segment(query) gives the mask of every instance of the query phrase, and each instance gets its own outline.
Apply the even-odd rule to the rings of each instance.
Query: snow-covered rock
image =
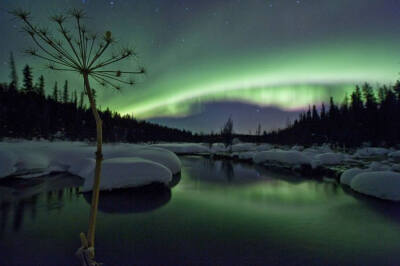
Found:
[[[288,151],[282,150],[269,150],[271,151],[266,151],[260,152],[254,155],[253,160],[257,164],[269,162],[276,162],[290,165],[295,166],[308,164],[309,165],[311,164],[311,160],[301,152],[297,151],[291,151],[293,150]]]
[[[273,149],[273,145],[266,143],[262,144],[261,144],[257,146],[256,147],[256,151],[265,151]]]
[[[368,167],[369,170],[372,171],[385,171],[390,170],[390,166],[382,164],[382,163],[374,161],[373,163],[372,161]]]
[[[257,144],[251,143],[238,143],[240,144],[235,144],[231,146],[231,151],[234,152],[238,152],[251,151],[255,149],[256,145]]]
[[[357,168],[351,168],[346,170],[341,174],[340,179],[340,183],[343,184],[350,186],[351,182],[354,178],[358,174],[366,172],[368,170]]]
[[[161,144],[155,144],[151,146],[153,147],[157,147],[169,150],[177,154],[195,154],[208,153],[210,152],[209,148],[203,145],[195,143],[163,143]]]
[[[101,175],[100,190],[109,190],[123,188],[134,187],[146,185],[156,182],[167,184],[172,180],[172,173],[167,167],[155,162],[135,157],[126,157],[122,158],[105,159],[102,163],[102,170]],[[94,167],[86,173],[85,180],[82,190],[84,192],[90,191],[92,190],[94,175]]]
[[[222,153],[228,151],[228,147],[227,149],[223,143],[213,143],[211,147],[211,152],[214,153]]]
[[[7,176],[12,174],[17,170],[15,166],[17,162],[17,157],[12,151],[4,150],[0,150],[0,177],[2,177]]]
[[[372,157],[383,156],[387,155],[390,151],[389,149],[377,147],[368,147],[366,148],[361,148],[356,151],[354,155],[354,157],[359,158],[365,158]]]
[[[400,164],[394,164],[392,165],[390,170],[396,172],[400,172]]]
[[[304,150],[304,146],[298,145],[294,145],[296,146],[291,147],[291,150],[299,151],[303,151]]]
[[[389,152],[388,157],[392,160],[398,162],[400,162],[400,151],[395,151],[390,153]]]
[[[244,152],[238,153],[238,158],[244,160],[248,160],[253,159],[254,155],[255,157],[256,152],[252,151],[247,151],[249,152]]]
[[[352,189],[358,192],[368,195],[383,199],[395,201],[400,201],[400,173],[396,173],[391,171],[381,171],[375,172],[368,172],[359,174],[352,180],[350,185]]]
[[[336,153],[328,152],[330,153],[326,153],[315,155],[315,156],[312,161],[312,164],[313,168],[324,165],[337,165],[341,163],[342,163],[345,158],[345,155],[341,153]]]
[[[26,178],[30,178],[55,172],[68,172],[78,176],[85,177],[94,167],[95,162],[94,159],[95,147],[82,142],[59,142],[37,141],[15,141],[13,142],[0,142],[0,178],[15,174]],[[172,174],[180,173],[181,163],[178,157],[172,152],[165,149],[144,145],[140,145],[120,143],[118,144],[107,144],[103,145],[103,155],[105,159],[109,159],[123,157],[135,157],[149,160],[153,162],[158,163],[168,168]]]

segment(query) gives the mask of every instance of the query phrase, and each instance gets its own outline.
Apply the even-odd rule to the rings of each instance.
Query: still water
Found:
[[[170,190],[162,187],[148,189],[144,191],[127,190],[116,193],[101,193],[96,235],[96,259],[106,265],[400,265],[400,205],[360,196],[344,189],[338,184],[303,179],[286,174],[278,174],[265,169],[244,164],[210,160],[202,157],[188,156],[181,158],[183,165],[181,177],[176,179]],[[79,265],[74,253],[80,245],[79,232],[87,230],[90,196],[79,193],[80,179],[65,175],[56,175],[17,183],[3,180],[0,185],[0,265]]]

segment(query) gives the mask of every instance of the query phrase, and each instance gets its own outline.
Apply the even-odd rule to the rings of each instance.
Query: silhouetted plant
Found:
[[[117,90],[121,90],[121,84],[134,85],[135,83],[133,79],[124,80],[123,77],[131,74],[144,74],[145,70],[142,67],[135,71],[126,71],[118,69],[107,69],[111,66],[126,59],[135,57],[135,52],[129,48],[122,49],[117,53],[107,56],[106,53],[115,42],[110,31],[106,31],[102,37],[96,34],[90,34],[82,22],[86,15],[83,10],[74,9],[66,14],[52,16],[51,20],[59,32],[59,39],[54,36],[47,28],[37,26],[32,22],[30,12],[18,9],[10,13],[23,22],[23,30],[30,36],[34,43],[36,48],[27,49],[26,53],[47,62],[50,70],[66,72],[74,72],[79,74],[83,80],[85,93],[88,97],[91,109],[96,122],[97,142],[96,161],[94,182],[93,189],[92,206],[87,237],[88,241],[88,247],[94,248],[95,223],[96,219],[99,194],[99,187],[101,168],[101,162],[103,158],[102,151],[102,121],[97,110],[93,89],[90,84],[91,79],[103,86],[109,86]],[[76,27],[74,30],[69,29],[67,24],[71,18]]]
[[[227,147],[231,145],[232,145],[233,137],[233,122],[230,116],[229,118],[225,124],[224,125],[221,131],[221,135],[223,139],[225,146]]]

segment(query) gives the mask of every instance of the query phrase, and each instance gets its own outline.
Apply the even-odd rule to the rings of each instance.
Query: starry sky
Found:
[[[235,132],[245,133],[256,128],[259,122],[265,130],[286,126],[288,118],[293,119],[310,104],[320,104],[332,96],[339,100],[357,84],[368,81],[374,85],[395,83],[400,69],[400,1],[394,0],[214,0],[116,0],[112,1],[94,0],[3,0],[0,4],[0,35],[4,36],[0,42],[1,81],[7,81],[9,73],[7,65],[10,50],[14,52],[19,70],[26,62],[33,66],[35,75],[43,74],[47,79],[47,90],[51,91],[54,82],[68,79],[74,88],[81,89],[82,82],[78,75],[53,73],[45,69],[42,62],[24,56],[21,51],[31,45],[29,39],[19,32],[18,25],[4,10],[23,7],[31,10],[37,22],[44,24],[49,16],[71,7],[84,8],[88,14],[87,26],[100,33],[110,29],[120,42],[134,46],[138,56],[138,62],[124,63],[123,68],[135,68],[137,64],[145,66],[148,73],[138,80],[135,88],[126,87],[120,92],[98,88],[98,102],[102,108],[107,108],[166,125],[204,132],[218,131],[230,115],[233,119]]]

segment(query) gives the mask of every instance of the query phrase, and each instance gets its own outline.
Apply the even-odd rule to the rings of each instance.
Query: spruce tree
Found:
[[[52,99],[57,102],[59,100],[58,91],[58,84],[56,81],[53,88]]]
[[[13,54],[11,51],[10,54],[9,64],[11,72],[10,73],[10,77],[11,81],[9,85],[9,89],[13,91],[19,90],[18,89],[18,77],[16,69],[16,66]]]
[[[35,87],[36,92],[39,96],[44,97],[45,97],[45,84],[43,75],[42,74],[39,78],[37,85]]]
[[[30,69],[29,65],[26,65],[23,70],[23,92],[26,93],[32,93],[34,92],[33,87],[33,80],[31,68]]]
[[[63,96],[63,100],[62,98],[63,103],[68,103],[69,101],[69,95],[68,86],[68,82],[69,81],[65,80],[64,87]]]

